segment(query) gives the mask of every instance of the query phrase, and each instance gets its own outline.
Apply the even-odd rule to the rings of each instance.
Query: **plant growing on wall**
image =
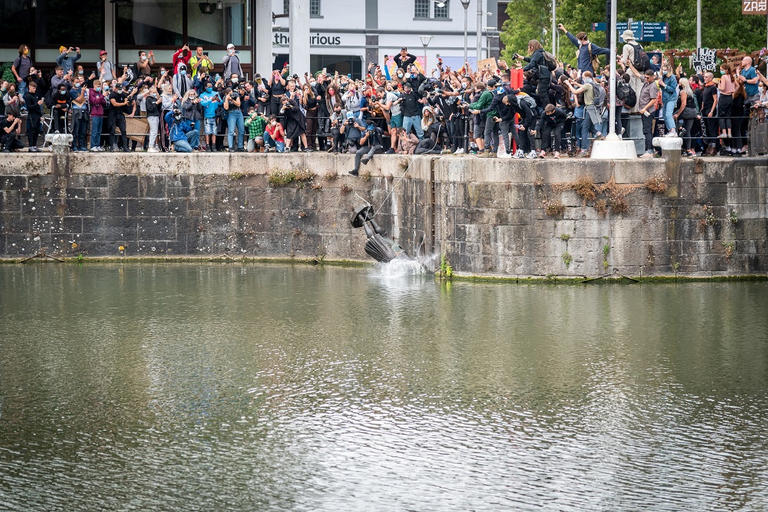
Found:
[[[453,275],[453,270],[445,254],[442,254],[440,264],[436,273],[437,276],[442,279],[452,279]]]

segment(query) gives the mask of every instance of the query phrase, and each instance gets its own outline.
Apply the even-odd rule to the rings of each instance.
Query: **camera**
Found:
[[[229,96],[231,98],[229,99],[235,100],[239,98],[239,93],[236,91],[232,91]]]

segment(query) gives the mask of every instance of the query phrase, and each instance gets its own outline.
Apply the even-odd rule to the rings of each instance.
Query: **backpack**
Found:
[[[535,110],[537,105],[535,99],[531,96],[527,94],[523,93],[518,93],[517,98],[519,103],[523,103],[523,102],[527,103],[529,107],[533,110]]]
[[[650,68],[650,59],[648,55],[640,44],[636,43],[632,44],[634,51],[633,65],[637,71],[643,72]]]
[[[633,89],[627,84],[623,82],[617,84],[616,93],[618,99],[622,101],[627,108],[634,108],[637,102],[637,98],[635,93]]]
[[[595,85],[595,83],[591,84],[593,91],[593,105],[597,107],[598,109],[602,108],[605,104],[606,96],[605,88],[601,85]]]
[[[547,68],[550,72],[555,70],[557,67],[557,63],[555,57],[550,53],[544,50],[543,54],[544,62]]]

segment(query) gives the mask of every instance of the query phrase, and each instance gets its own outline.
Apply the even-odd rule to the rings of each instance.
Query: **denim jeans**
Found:
[[[421,116],[404,116],[403,121],[403,127],[407,135],[410,131],[411,127],[413,127],[419,139],[422,139],[424,135],[421,125]]]
[[[244,119],[242,113],[239,109],[228,111],[227,120],[228,129],[227,133],[228,141],[228,146],[230,150],[234,149],[233,145],[234,133],[236,127],[238,134],[237,137],[237,149],[243,149],[244,129]]]
[[[675,125],[674,112],[676,103],[676,99],[667,102],[663,104],[663,113],[665,124],[667,131],[675,130]]]
[[[17,93],[18,91],[20,97],[23,98],[27,90],[27,84],[25,80],[20,80],[22,81],[17,82],[16,87],[17,85]]]
[[[74,119],[72,132],[73,138],[73,150],[87,150],[86,143],[88,121],[87,112],[86,112],[83,117],[77,117]],[[83,114],[78,115],[82,116]]]
[[[92,116],[91,119],[91,134],[90,138],[91,140],[90,144],[91,148],[99,147],[101,144],[101,136],[103,121],[103,117],[99,116]]]
[[[183,153],[192,152],[194,147],[197,147],[199,140],[199,132],[193,129],[186,133],[186,140],[178,140],[173,143],[176,150],[176,152],[181,152]]]
[[[263,138],[265,146],[274,147],[276,148],[277,152],[283,152],[285,148],[284,142],[280,142],[276,141],[270,136],[268,132],[264,131]]]

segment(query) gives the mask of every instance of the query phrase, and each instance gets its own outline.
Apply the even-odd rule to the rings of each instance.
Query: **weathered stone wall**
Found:
[[[367,201],[380,208],[378,222],[409,251],[444,252],[457,271],[500,275],[638,275],[680,273],[692,275],[749,274],[768,272],[768,162],[767,158],[684,160],[681,169],[668,169],[662,160],[615,162],[580,160],[516,161],[474,158],[377,156],[359,179],[346,176],[353,160],[347,155],[308,154],[266,155],[200,153],[191,155],[169,154],[13,154],[0,158],[0,255],[7,257],[31,256],[41,251],[56,255],[121,256],[148,255],[212,255],[293,257],[366,260],[363,233],[348,224],[353,210]],[[267,177],[276,170],[310,169],[316,175],[312,181],[273,187]],[[582,197],[569,187],[585,176],[597,183],[596,198]],[[667,173],[671,187],[664,193],[651,193],[644,185],[650,177]],[[615,204],[616,190],[624,204]]]

